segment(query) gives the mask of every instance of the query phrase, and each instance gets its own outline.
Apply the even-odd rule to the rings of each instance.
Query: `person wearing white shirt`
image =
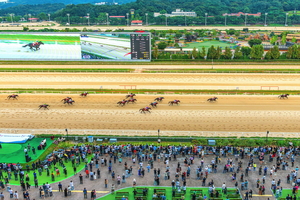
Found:
[[[74,184],[72,180],[71,179],[70,184],[71,190],[74,190]]]
[[[18,200],[18,194],[16,190],[13,195],[15,200]]]

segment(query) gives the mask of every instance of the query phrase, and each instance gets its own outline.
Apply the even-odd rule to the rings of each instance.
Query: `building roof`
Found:
[[[111,18],[125,18],[125,16],[108,16]]]
[[[228,15],[229,16],[239,16],[247,14],[249,16],[261,16],[261,14],[259,11],[257,14],[253,14],[249,13],[237,12],[239,13],[226,13],[222,15],[224,16]]]
[[[142,23],[144,21],[140,20],[135,20],[131,21],[131,23]]]

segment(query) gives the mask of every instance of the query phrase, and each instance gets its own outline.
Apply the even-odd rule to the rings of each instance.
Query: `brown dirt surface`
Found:
[[[102,129],[143,130],[155,130],[159,129],[164,130],[187,131],[234,131],[253,132],[260,131],[264,132],[267,130],[274,132],[297,132],[300,128],[299,119],[300,121],[300,107],[299,103],[300,97],[292,96],[287,100],[281,100],[274,96],[220,96],[217,102],[211,103],[206,101],[210,96],[181,96],[171,95],[165,96],[165,100],[152,110],[151,114],[143,114],[139,113],[139,109],[148,105],[158,96],[150,95],[137,95],[137,104],[129,104],[123,107],[118,107],[116,103],[124,98],[124,95],[98,95],[92,94],[85,98],[81,97],[77,94],[60,95],[56,94],[21,94],[19,100],[5,100],[7,95],[0,94],[0,128],[50,129]],[[75,104],[71,106],[65,105],[60,100],[69,95],[75,100]],[[178,106],[169,106],[167,102],[178,98],[182,103]],[[51,106],[49,110],[38,110],[38,105],[46,103]]]
[[[300,74],[245,74],[241,73],[233,74],[210,74],[206,73],[192,74],[181,74],[183,73],[167,74],[162,73],[156,74],[132,73],[0,73],[0,88],[68,88],[95,89],[100,89],[101,85],[105,89],[124,89],[124,85],[136,85],[136,89],[235,89],[239,86],[239,89],[260,90],[262,86],[279,86],[281,90],[291,90],[300,89]],[[264,88],[268,90],[270,88]]]

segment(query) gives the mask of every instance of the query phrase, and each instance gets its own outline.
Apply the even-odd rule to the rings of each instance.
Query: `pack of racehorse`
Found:
[[[140,113],[145,113],[143,114],[150,113],[151,113],[152,108],[157,108],[157,105],[164,100],[164,97],[158,97],[154,99],[154,101],[149,104],[149,106],[144,107],[140,109],[139,110]],[[130,103],[134,104],[135,103],[137,102],[137,99],[135,98],[136,94],[131,93],[127,95],[126,94],[125,99],[122,100],[117,102],[118,106],[120,106],[122,107]],[[76,102],[70,97],[66,97],[61,100],[62,103],[63,101],[63,104],[72,105]],[[18,100],[19,96],[20,95],[13,94],[8,96],[7,96],[6,100]],[[168,103],[169,106],[173,106],[174,104],[178,106],[181,103],[180,100],[174,99],[176,100],[170,101]],[[50,105],[45,103],[38,106],[38,110],[39,109],[49,110]],[[283,94],[278,96],[279,99],[288,99],[289,94]],[[213,97],[206,100],[209,102],[216,102],[218,99],[218,97]],[[83,97],[87,97],[89,93],[87,92],[83,92],[78,96]]]

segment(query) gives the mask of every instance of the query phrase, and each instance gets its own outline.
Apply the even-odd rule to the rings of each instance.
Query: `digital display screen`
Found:
[[[110,32],[95,33],[0,33],[0,60],[81,60],[92,60],[115,61],[113,60],[122,61],[129,61],[142,60],[149,61],[151,57],[151,47],[150,43],[151,37],[150,33],[132,33]]]

